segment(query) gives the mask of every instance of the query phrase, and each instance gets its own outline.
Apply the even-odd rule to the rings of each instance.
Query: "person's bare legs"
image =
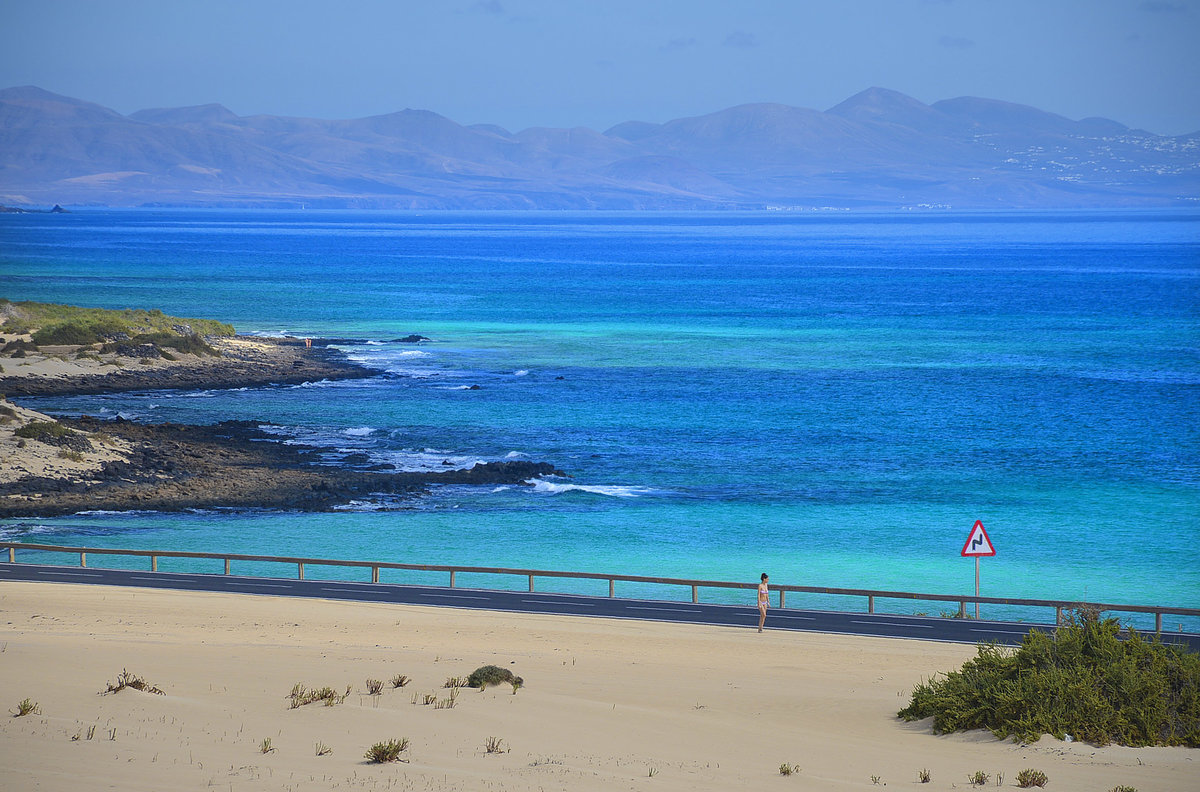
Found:
[[[763,632],[763,627],[765,620],[767,609],[764,605],[759,607],[760,617],[758,627],[758,632]]]

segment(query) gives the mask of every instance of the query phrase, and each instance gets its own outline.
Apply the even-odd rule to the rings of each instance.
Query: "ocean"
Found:
[[[351,453],[410,469],[517,458],[551,462],[571,476],[517,487],[439,489],[414,501],[364,501],[324,515],[232,510],[181,514],[102,513],[0,522],[0,537],[32,542],[544,569],[754,582],[766,570],[775,584],[973,594],[975,563],[959,554],[976,519],[982,521],[998,553],[981,561],[982,595],[1200,607],[1200,212],[998,214],[716,213],[462,213],[292,212],[146,209],[0,216],[0,297],[113,308],[140,307],[231,322],[241,333],[348,337],[347,356],[384,373],[373,379],[289,386],[28,399],[21,403],[48,412],[195,423],[244,418],[274,425],[287,441],[327,446],[330,463]],[[862,609],[865,601],[793,594],[788,606]],[[950,611],[956,606],[881,599],[876,609],[900,613]],[[1054,615],[983,606],[984,615],[1050,620]],[[713,590],[705,600],[752,603],[753,592]],[[544,590],[586,590],[589,584],[545,581]],[[1166,626],[1196,630],[1200,621],[1166,617]],[[646,596],[690,598],[690,591],[658,589]],[[420,345],[394,342],[412,332],[432,339]]]

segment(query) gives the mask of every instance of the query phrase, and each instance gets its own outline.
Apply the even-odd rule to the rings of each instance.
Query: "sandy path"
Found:
[[[26,697],[39,702],[41,714],[0,718],[0,788],[27,790],[609,790],[872,789],[880,785],[931,790],[968,789],[967,775],[980,769],[1014,789],[1016,772],[1030,766],[1048,773],[1051,790],[1107,790],[1124,783],[1144,792],[1200,788],[1200,751],[1096,747],[1047,739],[1024,747],[980,733],[935,737],[926,723],[906,724],[894,717],[914,683],[974,656],[972,646],[709,627],[234,595],[5,582],[0,585],[0,706],[11,711]],[[514,669],[527,683],[515,696],[509,687],[462,691],[452,709],[412,703],[428,693],[445,700],[444,681],[490,663]],[[354,690],[343,704],[289,709],[286,696],[295,683]],[[369,765],[362,755],[376,741],[408,737],[407,764]],[[135,691],[97,695],[125,668],[166,689],[163,697]],[[380,697],[364,693],[367,678],[386,680]],[[487,754],[488,737],[502,739],[506,753]],[[414,680],[399,690],[386,683],[396,673]],[[790,778],[779,775],[785,761],[799,768]],[[916,783],[921,768],[931,771],[931,784]],[[333,750],[317,757],[317,742]],[[259,752],[268,737],[275,751]]]

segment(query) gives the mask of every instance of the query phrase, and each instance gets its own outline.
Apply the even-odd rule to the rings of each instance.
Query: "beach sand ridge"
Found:
[[[40,714],[0,719],[0,756],[9,788],[48,790],[253,789],[257,790],[396,789],[429,790],[739,790],[767,784],[806,790],[870,789],[880,785],[935,790],[968,789],[967,776],[980,769],[1009,786],[1026,766],[1043,770],[1058,790],[1108,790],[1120,782],[1147,792],[1195,788],[1197,750],[1104,748],[1046,738],[1027,747],[980,732],[935,737],[928,722],[906,724],[896,717],[914,685],[973,656],[975,647],[927,642],[703,626],[237,595],[7,582],[0,584],[0,702],[10,709],[27,697],[39,703]],[[461,692],[450,709],[421,703],[427,694],[442,702],[450,695],[443,683],[488,663],[511,669],[526,681],[515,695],[508,685]],[[352,691],[341,705],[289,708],[288,694],[295,683]],[[406,763],[368,765],[363,755],[372,744],[407,737]],[[99,695],[125,668],[165,690],[162,696],[130,690]],[[367,678],[386,681],[381,696],[367,695]],[[401,689],[387,683],[398,673],[413,680]],[[503,753],[487,753],[488,738],[500,740]],[[917,784],[920,769],[931,771],[930,784]],[[797,768],[792,777],[780,777],[784,762]],[[318,757],[318,743],[333,752]]]

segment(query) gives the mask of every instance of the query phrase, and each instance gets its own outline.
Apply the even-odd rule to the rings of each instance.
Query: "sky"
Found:
[[[106,106],[125,114],[141,109],[220,103],[236,113],[345,119],[384,114],[407,108],[432,110],[463,124],[492,123],[514,131],[537,126],[607,128],[627,120],[662,122],[759,101],[825,110],[871,86],[890,88],[927,103],[962,96],[977,96],[1029,105],[1074,119],[1101,116],[1162,135],[1200,132],[1200,0],[336,0],[0,0],[0,88],[29,85]]]

